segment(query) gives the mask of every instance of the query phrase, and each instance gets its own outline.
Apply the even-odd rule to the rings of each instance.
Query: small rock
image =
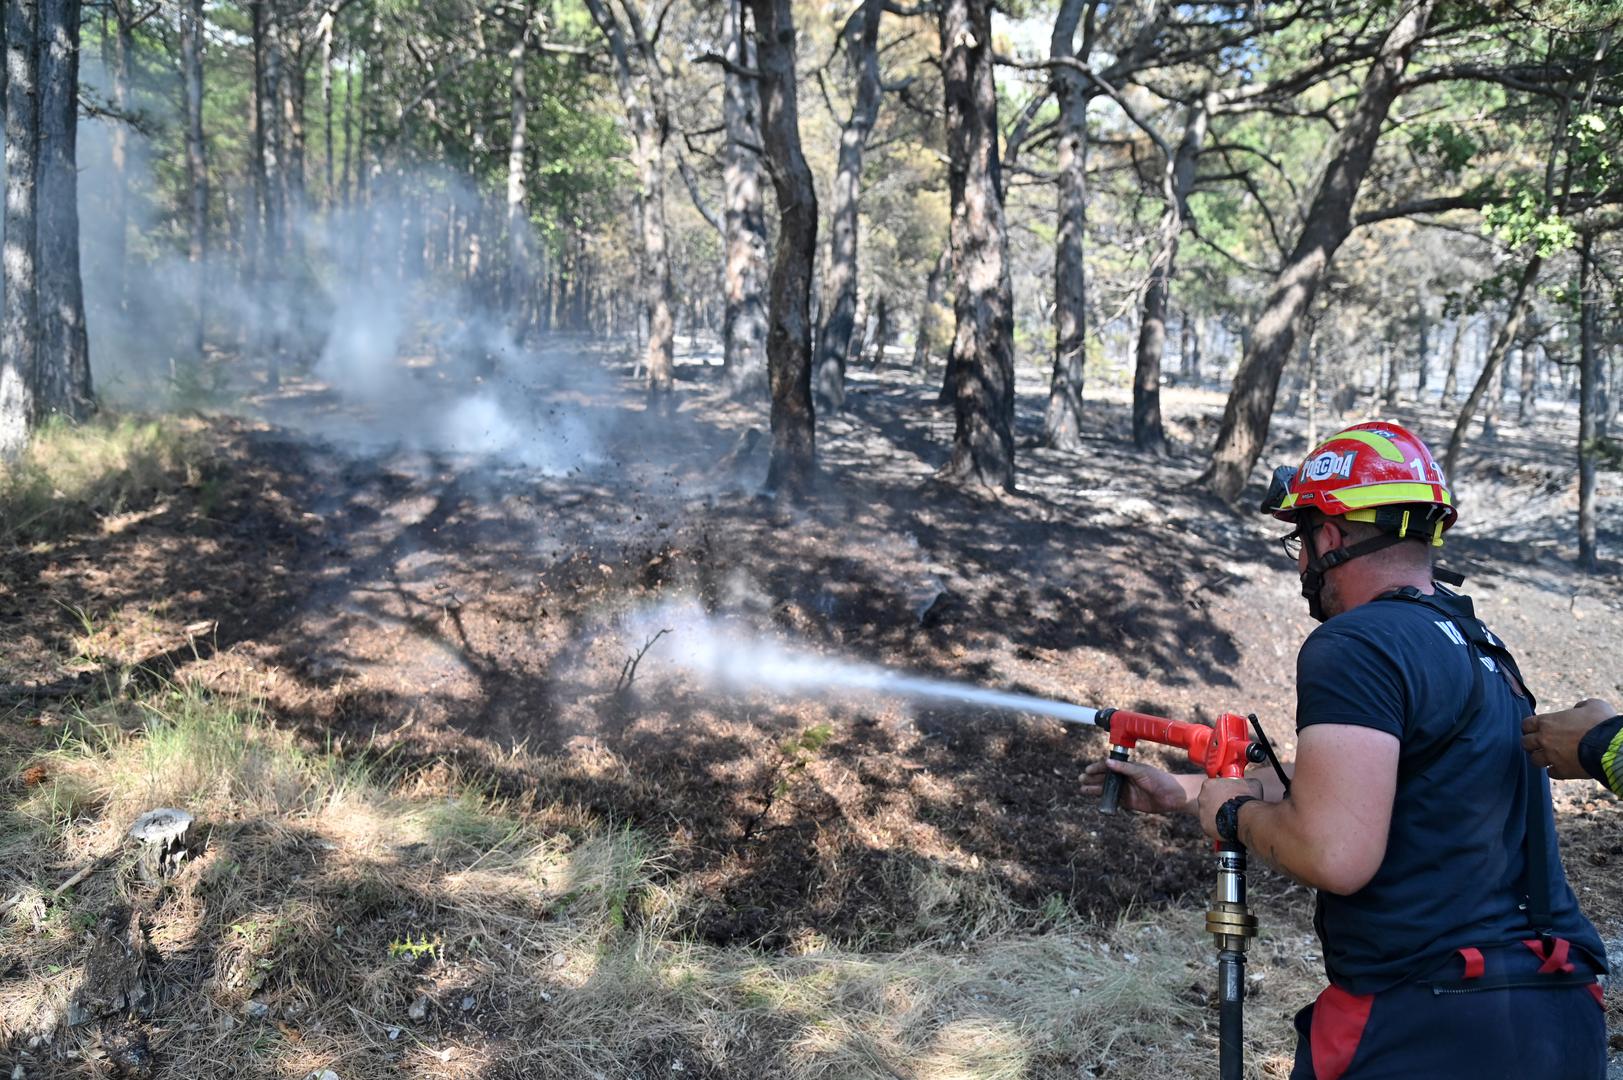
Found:
[[[392,1027],[387,1030],[387,1038],[391,1041],[396,1041],[400,1037],[402,1029],[398,1027]]]
[[[429,998],[425,995],[421,995],[408,1007],[408,1018],[415,1022],[425,1020],[429,1006]]]
[[[11,1080],[24,1080],[26,1074],[24,1068],[21,1064],[17,1064],[10,1073]]]
[[[463,997],[460,1004],[462,1012],[471,1011],[475,1006],[476,1002],[474,996],[468,995]]]
[[[551,968],[560,969],[566,966],[567,962],[567,957],[561,952],[557,952],[552,955],[550,959]]]
[[[312,1071],[305,1076],[303,1080],[341,1080],[335,1071],[327,1069],[316,1071]]]
[[[269,1007],[267,1003],[257,1000],[250,1000],[244,1004],[244,1011],[248,1018],[255,1020],[262,1020],[268,1016]]]

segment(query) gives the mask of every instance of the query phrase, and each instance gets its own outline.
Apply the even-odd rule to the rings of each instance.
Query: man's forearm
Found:
[[[1338,893],[1353,892],[1364,884],[1338,877],[1335,870],[1336,862],[1325,858],[1327,844],[1314,836],[1311,823],[1304,821],[1300,806],[1287,798],[1282,801],[1260,801],[1243,805],[1240,810],[1237,833],[1242,844],[1271,867],[1303,885]]]

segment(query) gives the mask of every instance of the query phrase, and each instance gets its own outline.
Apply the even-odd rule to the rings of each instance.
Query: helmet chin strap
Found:
[[[1384,533],[1348,547],[1334,549],[1310,560],[1301,575],[1302,594],[1308,602],[1310,615],[1315,621],[1323,623],[1328,617],[1322,605],[1322,592],[1325,572],[1355,558],[1378,551],[1401,542],[1403,538],[1392,533]],[[1311,546],[1311,537],[1306,537],[1306,542]]]

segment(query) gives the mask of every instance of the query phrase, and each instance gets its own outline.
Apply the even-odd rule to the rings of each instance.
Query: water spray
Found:
[[[679,635],[677,662],[687,669],[732,687],[760,686],[795,695],[832,689],[883,694],[1048,717],[1069,724],[1107,730],[1110,758],[1124,762],[1139,743],[1154,743],[1178,748],[1209,777],[1242,778],[1248,765],[1268,761],[1288,786],[1289,781],[1255,715],[1221,714],[1211,726],[1108,707],[1093,707],[948,680],[925,678],[877,666],[790,652],[775,645],[720,632],[702,617],[696,633]],[[1240,1080],[1243,1070],[1243,1016],[1246,952],[1259,927],[1246,902],[1246,853],[1242,844],[1217,843],[1217,876],[1205,922],[1218,950],[1220,1080]],[[1104,780],[1100,811],[1112,815],[1118,808],[1123,776],[1112,770]]]

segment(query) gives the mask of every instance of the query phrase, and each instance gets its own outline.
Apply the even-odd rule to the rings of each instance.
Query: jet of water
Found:
[[[956,681],[921,677],[876,665],[857,663],[787,648],[719,622],[696,610],[667,609],[637,621],[646,639],[653,636],[652,626],[671,631],[656,647],[660,659],[712,685],[730,689],[761,689],[792,697],[834,692],[879,694],[927,701],[948,702],[1050,717],[1063,722],[1090,726],[1096,724],[1098,709]]]

